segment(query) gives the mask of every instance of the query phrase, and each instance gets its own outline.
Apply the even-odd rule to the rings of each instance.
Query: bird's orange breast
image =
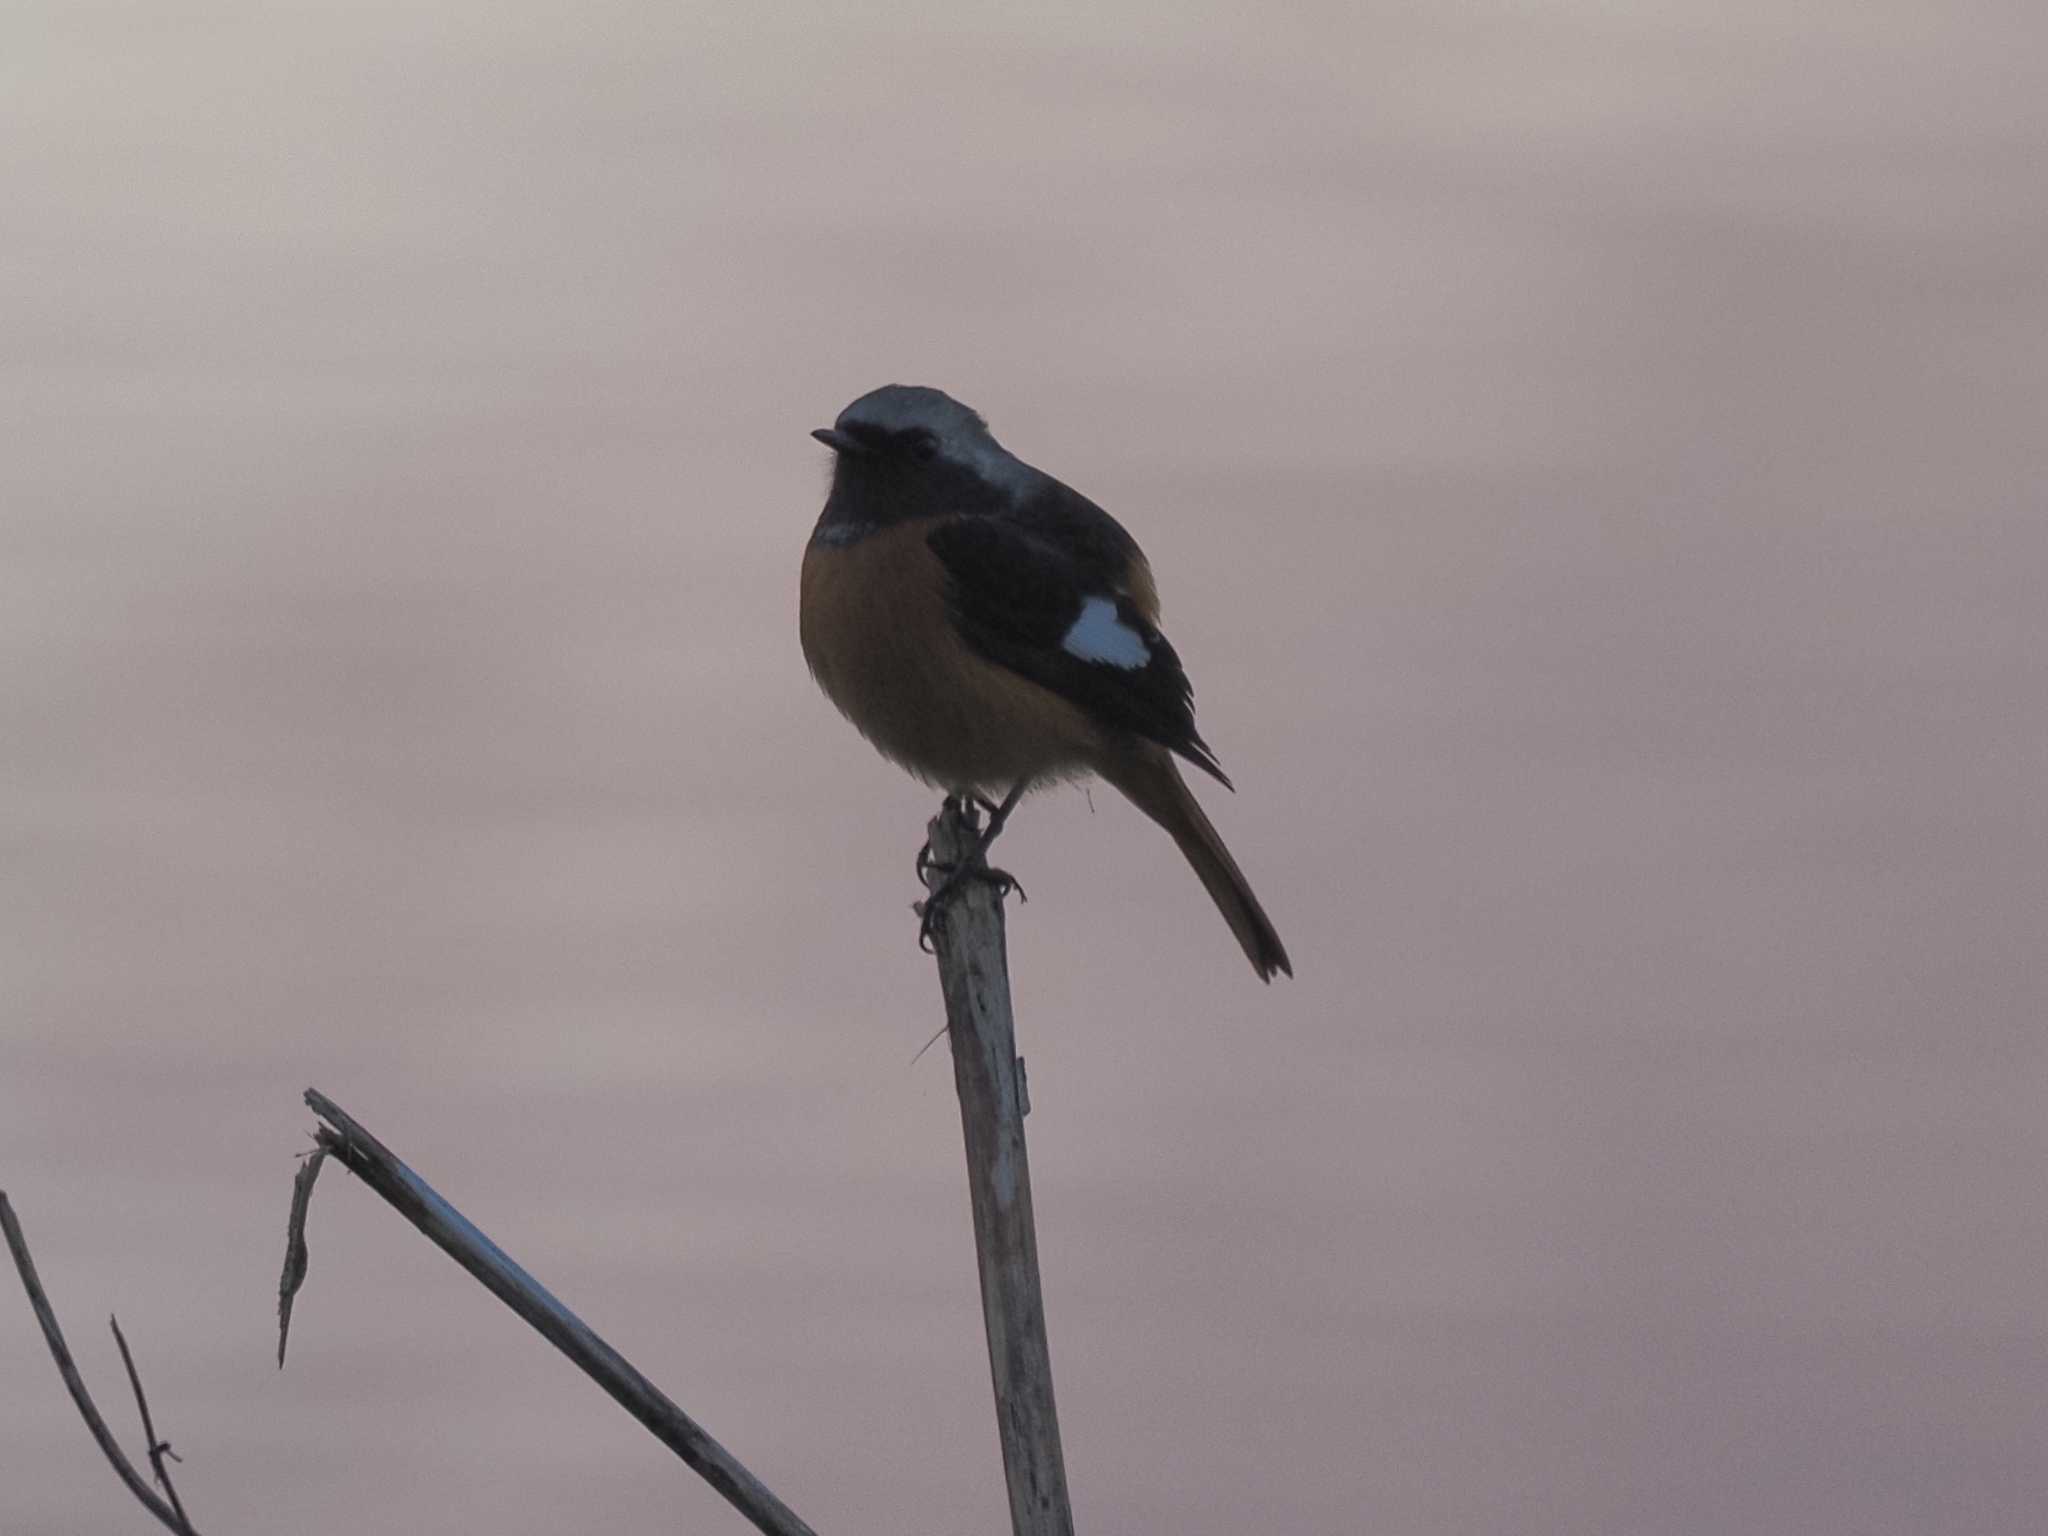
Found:
[[[1058,695],[969,651],[945,610],[945,571],[926,543],[927,524],[910,523],[876,530],[844,545],[813,541],[804,552],[800,593],[800,636],[806,660],[825,694],[883,754],[927,781],[949,790],[981,789],[1002,792],[1020,780],[1050,778],[1085,769],[1101,747],[1099,734],[1081,711]]]

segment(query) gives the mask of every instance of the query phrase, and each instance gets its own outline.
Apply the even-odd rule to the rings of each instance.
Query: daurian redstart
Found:
[[[1183,780],[1175,755],[1230,787],[1216,757],[1195,729],[1190,680],[1158,625],[1159,603],[1151,568],[1127,530],[1093,502],[1001,448],[978,413],[936,389],[890,384],[857,399],[815,436],[837,455],[830,492],[805,552],[801,575],[800,634],[808,664],[827,696],[885,756],[950,793],[1005,796],[995,827],[1026,788],[1092,772],[1114,786],[1175,839],[1262,980],[1292,969],[1285,949],[1236,862]]]

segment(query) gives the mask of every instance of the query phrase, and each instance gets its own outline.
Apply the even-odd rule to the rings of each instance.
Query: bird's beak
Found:
[[[859,456],[865,455],[869,450],[857,439],[834,428],[819,428],[810,433],[815,439],[832,449],[835,453]]]

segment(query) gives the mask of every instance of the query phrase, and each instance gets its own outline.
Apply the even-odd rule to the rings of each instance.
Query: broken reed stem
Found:
[[[961,1110],[985,1327],[1014,1536],[1072,1536],[1073,1526],[1056,1416],[1023,1123],[1027,1107],[1023,1062],[1016,1052],[1007,965],[1002,896],[990,881],[968,879],[947,894],[932,930]],[[976,846],[980,826],[972,804],[949,800],[927,831],[932,860],[942,868],[963,862]],[[936,885],[942,873],[930,870],[927,884]]]
[[[813,1530],[657,1387],[362,1126],[318,1090],[307,1089],[304,1102],[325,1122],[316,1132],[319,1148],[345,1166],[553,1345],[768,1536],[815,1536]],[[303,1265],[303,1201],[296,1198],[292,1251]]]

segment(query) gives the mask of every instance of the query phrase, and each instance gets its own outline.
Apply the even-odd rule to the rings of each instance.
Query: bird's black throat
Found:
[[[898,524],[950,516],[991,514],[1007,509],[1011,498],[971,468],[941,460],[920,462],[906,456],[883,453],[866,455],[841,454],[836,461],[830,492],[813,534],[815,541],[837,544],[853,543],[868,533]]]

